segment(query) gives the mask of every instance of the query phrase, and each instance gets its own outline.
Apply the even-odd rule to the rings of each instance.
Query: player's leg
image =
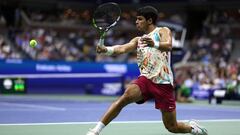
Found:
[[[105,126],[107,125],[119,114],[123,107],[127,105],[128,104],[142,100],[143,98],[141,91],[138,85],[134,84],[130,84],[128,88],[125,91],[123,95],[114,102],[112,104],[106,112],[101,119],[101,121],[92,129],[86,134],[89,135],[98,135]]]
[[[182,122],[177,122],[176,117],[176,110],[172,111],[172,112],[161,110],[162,114],[162,117],[164,125],[169,132],[176,133],[190,133],[194,135],[208,135],[207,131],[204,127],[200,126],[197,122],[192,120],[187,124],[186,124]]]
[[[107,111],[103,116],[101,120],[101,122],[105,125],[109,124],[109,122],[110,122],[119,114],[123,107],[127,105],[128,104],[139,101],[143,99],[142,94],[138,85],[134,84],[130,84],[129,86],[121,97],[119,98],[113,103],[112,104]]]
[[[161,110],[162,114],[162,117],[164,125],[169,132],[176,133],[191,133],[192,128],[190,128],[192,127],[182,122],[177,122],[176,117],[176,110],[172,111],[172,112]]]
[[[154,95],[155,99],[155,108],[160,110],[162,113],[162,118],[164,125],[169,132],[176,133],[191,133],[191,127],[188,125],[181,122],[177,122],[176,117],[176,107],[174,89],[172,85],[170,84],[162,84],[158,85],[151,85],[152,91]]]
[[[176,133],[191,133],[195,135],[207,135],[207,130],[204,128],[200,126],[194,121],[190,121],[189,124],[186,124],[182,122],[177,122],[176,117],[176,107],[174,94],[174,90],[172,85],[170,84],[163,84],[161,85],[150,85],[152,92],[155,98],[155,105],[156,109],[160,109],[162,113],[162,116],[163,122],[166,128],[169,132]]]

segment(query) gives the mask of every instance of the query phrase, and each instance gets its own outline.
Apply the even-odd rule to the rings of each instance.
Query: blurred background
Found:
[[[111,1],[109,0],[38,0],[0,0],[0,95],[9,94],[66,94],[95,95],[116,96],[121,95],[128,83],[139,75],[135,52],[118,56],[104,56],[96,54],[95,49],[99,36],[97,32],[91,25],[91,18],[94,10],[100,4]],[[143,34],[136,31],[135,26],[135,17],[137,8],[147,5],[151,5],[157,8],[159,12],[158,26],[167,26],[172,30],[173,36],[172,66],[175,77],[175,86],[177,102],[192,102],[196,100],[206,100],[212,104],[219,104],[225,100],[240,100],[240,31],[240,1],[236,0],[128,0],[114,1],[120,4],[122,11],[121,19],[117,26],[109,31],[105,43],[106,45],[121,44],[128,42],[132,38]],[[38,44],[36,48],[29,47],[29,40],[36,39]]]

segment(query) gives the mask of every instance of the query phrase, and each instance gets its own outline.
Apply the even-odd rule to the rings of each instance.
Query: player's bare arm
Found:
[[[159,49],[163,51],[171,51],[172,49],[172,37],[171,30],[169,28],[165,27],[164,27],[160,29],[159,32],[160,38]]]
[[[99,53],[106,53],[110,50],[108,49],[112,49],[113,53],[112,51],[112,54],[116,55],[130,52],[135,50],[137,46],[138,38],[140,37],[136,37],[134,38],[129,42],[125,44],[121,45],[115,45],[111,47],[101,46],[97,46],[96,50],[98,54]]]

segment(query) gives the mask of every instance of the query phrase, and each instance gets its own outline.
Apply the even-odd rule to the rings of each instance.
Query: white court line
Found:
[[[12,106],[21,107],[27,108],[40,109],[50,110],[61,111],[66,111],[66,108],[55,107],[49,106],[37,105],[29,104],[15,103],[4,102],[0,102],[0,105]]]
[[[41,125],[73,125],[75,124],[80,125],[95,124],[98,122],[63,122],[59,123],[20,123],[4,124],[0,124],[0,126],[31,126],[38,125],[36,126]],[[146,124],[151,123],[162,123],[162,121],[114,121],[110,123],[113,124],[143,124],[148,123]],[[200,122],[240,122],[240,119],[215,119],[213,120],[197,120]],[[180,120],[178,121],[185,122],[190,121],[188,120]]]

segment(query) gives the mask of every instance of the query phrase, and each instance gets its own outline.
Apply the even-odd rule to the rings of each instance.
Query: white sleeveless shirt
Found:
[[[173,76],[172,71],[170,66],[171,60],[170,62],[170,57],[171,53],[170,52],[162,51],[153,47],[147,46],[149,45],[145,46],[140,40],[140,37],[138,41],[137,52],[137,61],[139,69],[141,74],[140,76],[144,76],[153,81],[154,83],[159,84],[172,84],[173,86]],[[160,42],[160,38],[159,31],[161,28],[159,27],[157,27],[150,33],[145,36],[151,37],[155,44]]]

